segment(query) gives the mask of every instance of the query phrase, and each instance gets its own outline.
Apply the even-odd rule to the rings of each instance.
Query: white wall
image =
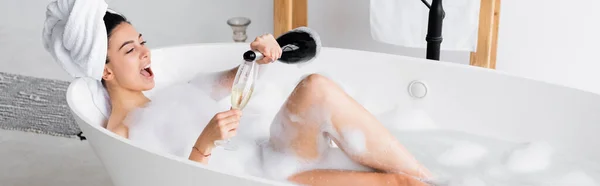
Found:
[[[497,69],[514,74],[600,93],[600,73],[600,62],[595,55],[600,48],[598,44],[600,39],[597,35],[600,31],[600,0],[574,0],[568,1],[548,0],[541,3],[537,1],[502,1],[498,50]],[[149,41],[149,47],[155,47],[202,42],[231,42],[231,30],[225,23],[227,18],[240,15],[250,17],[253,22],[248,30],[249,40],[260,34],[272,31],[272,0],[232,0],[224,1],[202,0],[181,0],[161,1],[135,0],[107,0],[111,7],[125,14]],[[41,33],[46,4],[51,0],[0,0],[0,71],[50,78],[65,79],[70,78],[50,58],[43,48],[41,42]],[[384,52],[424,58],[426,50],[400,47],[376,42],[371,38],[369,30],[369,0],[309,0],[309,26],[319,31],[325,46]],[[468,64],[468,52],[442,52],[441,56],[442,60],[464,64]]]
[[[376,41],[371,37],[370,26],[369,8],[370,4],[370,0],[308,0],[308,25],[317,30],[322,38],[323,45],[327,46],[388,53],[423,58],[425,58],[426,50],[424,49],[409,48],[382,43]],[[463,64],[469,64],[469,52],[442,51],[440,55],[441,60]],[[422,41],[425,42],[425,37]]]
[[[273,32],[272,0],[249,1],[245,0],[228,0],[224,1],[206,0],[182,0],[160,1],[138,0],[107,0],[109,7],[124,14],[145,37],[148,41],[148,46],[153,48],[165,46],[205,42],[233,42],[231,28],[225,23],[228,18],[236,16],[247,16],[253,21],[248,29],[248,42],[258,35]],[[41,39],[46,7],[50,0],[0,0],[0,71],[4,72],[22,74],[30,76],[67,80],[72,79],[51,58],[49,54],[44,50]]]
[[[502,1],[499,35],[497,69],[518,75],[555,83],[594,92],[600,94],[600,60],[598,56],[600,51],[600,0],[572,0],[566,1],[552,0],[544,1]]]

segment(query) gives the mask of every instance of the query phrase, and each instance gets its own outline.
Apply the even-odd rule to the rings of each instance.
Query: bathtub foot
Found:
[[[85,136],[83,136],[83,132],[79,132],[77,135],[77,138],[78,136],[81,141],[87,140]]]

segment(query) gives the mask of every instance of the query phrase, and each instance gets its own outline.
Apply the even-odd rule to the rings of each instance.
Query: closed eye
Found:
[[[129,50],[125,53],[127,54],[131,53],[131,51],[132,53],[135,48],[133,48]],[[148,41],[143,41],[139,44],[141,45],[145,45],[147,42]]]

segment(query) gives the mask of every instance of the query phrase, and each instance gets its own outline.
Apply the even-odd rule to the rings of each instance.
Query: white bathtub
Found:
[[[600,95],[505,74],[492,70],[443,62],[430,61],[423,59],[354,50],[331,48],[324,48],[318,59],[304,68],[305,72],[324,72],[328,75],[356,85],[363,85],[369,87],[349,90],[350,95],[366,95],[365,92],[373,93],[394,91],[396,96],[385,102],[370,102],[366,107],[376,114],[388,110],[393,106],[389,103],[401,103],[402,109],[420,108],[440,127],[467,132],[515,142],[538,140],[544,140],[556,147],[568,149],[573,153],[586,156],[595,161],[600,161],[600,140],[593,139],[600,131]],[[102,127],[103,118],[98,110],[94,107],[85,83],[77,78],[71,84],[67,93],[68,104],[84,134],[101,160],[116,186],[191,185],[206,183],[213,185],[273,185],[280,184],[256,177],[238,175],[234,176],[214,170],[192,162],[179,160],[172,156],[155,154],[132,145],[129,141],[113,134]],[[248,49],[248,44],[231,44],[199,44],[155,49],[152,54],[153,66],[156,76],[156,91],[172,82],[189,80],[196,73],[202,71],[214,71],[232,67],[240,62],[241,54]],[[426,96],[419,98],[409,95],[409,84],[415,80],[423,83],[427,86]],[[276,70],[284,64],[274,64],[269,71],[274,75],[287,76],[286,72]]]

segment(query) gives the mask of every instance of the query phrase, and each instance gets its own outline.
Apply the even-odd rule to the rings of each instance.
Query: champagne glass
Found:
[[[233,81],[231,97],[232,109],[237,109],[242,110],[247,104],[253,92],[255,82],[257,78],[259,65],[253,61],[244,61],[238,68],[234,81]],[[225,140],[221,140],[215,141],[215,145],[223,147],[224,149],[233,151],[238,149],[237,145],[231,143],[230,138]]]

